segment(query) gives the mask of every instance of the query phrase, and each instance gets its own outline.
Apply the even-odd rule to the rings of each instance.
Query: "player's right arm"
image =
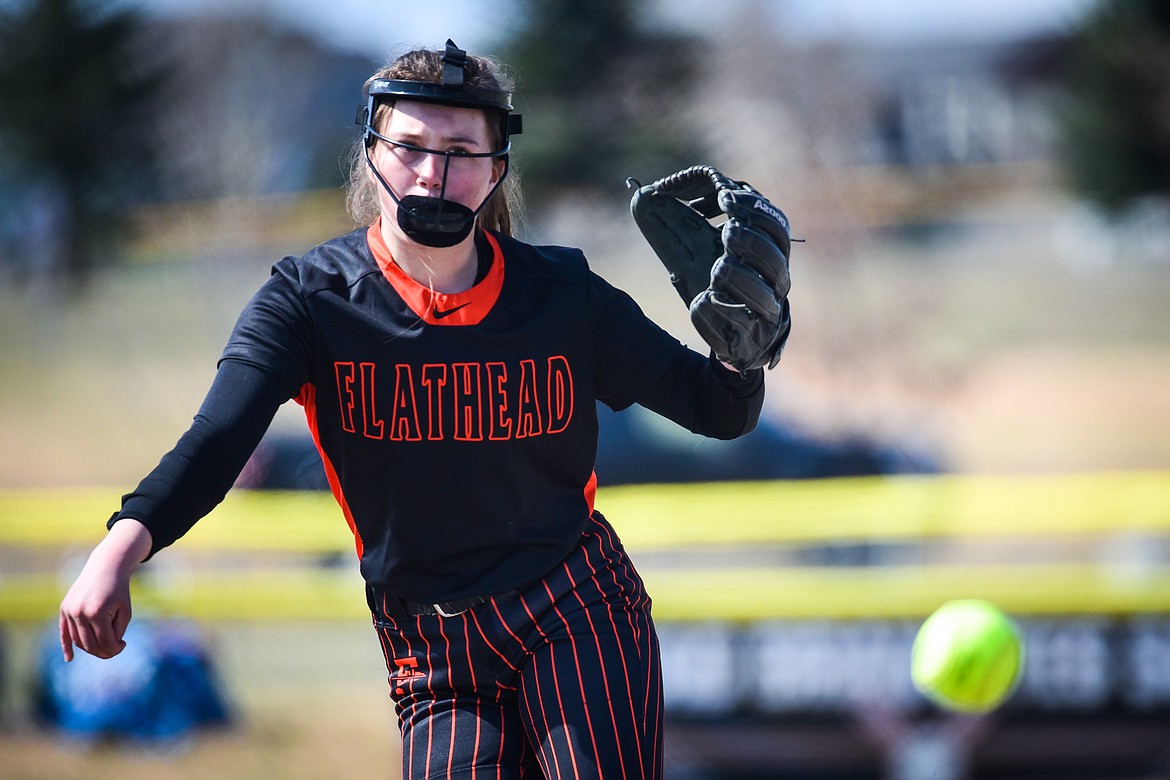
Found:
[[[174,541],[222,500],[262,436],[286,393],[264,370],[234,361],[224,361],[194,422],[178,443],[123,502],[123,508],[110,520],[108,533],[92,552],[80,574],[61,603],[59,621],[63,658],[71,660],[75,646],[99,658],[111,658],[124,648],[123,636],[131,617],[129,581],[136,567],[162,547]]]
[[[126,646],[123,637],[131,617],[131,605],[129,583],[133,570],[150,554],[152,543],[150,532],[137,520],[126,518],[114,526],[92,552],[82,570],[61,603],[59,617],[61,647],[66,661],[72,661],[75,646],[96,657],[109,658],[119,653]]]
[[[295,285],[285,275],[273,275],[243,310],[222,357],[210,389],[187,431],[133,491],[123,496],[121,509],[107,522],[110,529],[127,517],[140,521],[150,532],[153,554],[176,541],[223,500],[266,431],[279,407],[297,394],[310,379],[311,322]]]
[[[60,605],[59,625],[62,650],[65,660],[72,660],[74,646],[102,659],[112,657],[126,647],[123,637],[131,616],[129,581],[137,566],[160,549],[172,543],[224,498],[282,403],[290,398],[304,380],[303,362],[290,350],[284,354],[267,355],[260,349],[237,346],[240,330],[254,342],[280,344],[282,339],[302,344],[306,337],[288,321],[296,318],[298,297],[285,281],[274,276],[243,312],[232,341],[200,409],[189,428],[176,445],[142,481],[134,491],[123,497],[122,509],[109,520],[107,536],[98,544]]]

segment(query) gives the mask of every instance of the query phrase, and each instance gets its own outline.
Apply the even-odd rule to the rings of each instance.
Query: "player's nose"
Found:
[[[421,187],[428,190],[439,189],[442,185],[445,169],[445,158],[437,154],[430,153],[422,155],[415,169],[416,182]]]

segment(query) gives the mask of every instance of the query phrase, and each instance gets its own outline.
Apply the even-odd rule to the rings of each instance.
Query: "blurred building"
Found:
[[[897,49],[869,47],[850,54],[875,96],[865,138],[858,140],[859,161],[864,163],[927,166],[989,165],[1052,160],[1055,132],[1051,110],[1056,80],[1067,54],[1067,45],[1061,40],[1041,39],[990,44],[903,47]]]

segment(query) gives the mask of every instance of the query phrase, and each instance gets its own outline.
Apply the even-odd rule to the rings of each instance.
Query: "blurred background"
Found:
[[[668,739],[668,777],[975,777],[1170,776],[1170,632],[1165,619],[1170,400],[1170,11],[1157,0],[854,0],[527,0],[438,0],[418,5],[355,0],[0,0],[0,513],[0,703],[0,777],[385,777],[396,771],[397,744],[381,656],[356,604],[331,620],[295,611],[255,621],[246,607],[190,609],[202,683],[220,695],[222,727],[194,740],[109,745],[37,708],[55,673],[42,658],[40,629],[108,514],[189,425],[237,314],[276,260],[353,229],[342,193],[362,82],[377,66],[416,46],[440,48],[447,37],[508,64],[525,126],[513,156],[526,196],[522,238],[575,246],[677,338],[703,350],[661,268],[629,218],[626,177],[646,182],[701,161],[754,184],[787,213],[793,225],[793,333],[782,362],[770,375],[762,428],[734,444],[702,442],[636,412],[606,416],[597,473],[605,495],[634,514],[611,513],[623,534],[679,496],[639,485],[744,480],[775,493],[774,536],[729,538],[715,566],[742,565],[735,544],[752,545],[750,564],[779,580],[721,580],[747,602],[782,589],[785,566],[846,582],[854,569],[923,564],[928,579],[866,603],[874,581],[860,580],[839,605],[807,594],[700,621],[671,590],[671,573],[695,565],[697,540],[638,539],[649,571],[661,578],[663,641],[673,726]],[[768,686],[759,669],[848,667],[856,683],[902,665],[914,624],[941,598],[991,592],[1022,616],[1049,665],[1049,694],[1119,664],[1147,670],[1101,683],[1070,705],[1034,688],[1000,719],[939,719],[895,678],[896,692],[859,708],[853,683],[823,679],[820,692]],[[322,486],[299,408],[285,409],[240,481],[240,493]],[[211,571],[272,563],[273,552],[205,543],[170,550],[155,567],[172,586]],[[274,565],[354,568],[340,516],[323,514],[334,535]],[[687,693],[714,656],[733,672],[713,699]],[[1008,563],[1066,566],[961,578],[939,582],[959,566]],[[1101,565],[1128,584],[1122,596],[1098,598]],[[930,499],[912,513],[889,492],[893,484]],[[1068,509],[1034,534],[1028,524],[1054,504]],[[876,517],[863,534],[841,530],[858,512]],[[1027,596],[1066,581],[1065,598]],[[976,504],[991,515],[956,515]]]

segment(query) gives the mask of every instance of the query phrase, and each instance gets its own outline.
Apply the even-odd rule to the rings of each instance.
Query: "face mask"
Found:
[[[408,237],[421,244],[434,247],[454,246],[464,240],[472,230],[477,216],[507,176],[509,169],[510,136],[522,133],[521,115],[512,113],[511,93],[505,90],[473,86],[467,83],[468,54],[448,38],[442,58],[442,74],[440,83],[380,78],[369,83],[366,106],[359,108],[355,121],[362,126],[366,161],[381,185],[397,205],[399,226]],[[371,126],[379,100],[415,100],[485,110],[488,116],[499,120],[503,148],[490,153],[458,154],[426,149],[394,141],[380,134]],[[403,149],[442,155],[445,161],[443,179],[439,197],[407,196],[399,200],[369,159],[369,149],[377,139]],[[504,159],[504,170],[492,191],[474,211],[460,204],[443,199],[451,157],[491,157]]]
[[[402,231],[411,239],[425,246],[442,248],[457,245],[470,235],[479,209],[474,212],[461,204],[442,198],[418,196],[407,196],[399,200],[391,194],[397,204],[397,222]]]
[[[410,151],[444,156],[443,176],[439,197],[410,195],[399,199],[374,165],[369,154],[369,144],[364,148],[367,163],[381,185],[397,206],[397,221],[400,228],[411,240],[428,247],[443,248],[457,245],[469,236],[475,224],[475,220],[507,176],[509,167],[507,149],[498,152],[478,153],[445,152],[418,147],[393,140],[369,130],[377,139]],[[444,198],[451,157],[503,157],[505,164],[504,172],[480,205],[474,210],[455,202]]]

